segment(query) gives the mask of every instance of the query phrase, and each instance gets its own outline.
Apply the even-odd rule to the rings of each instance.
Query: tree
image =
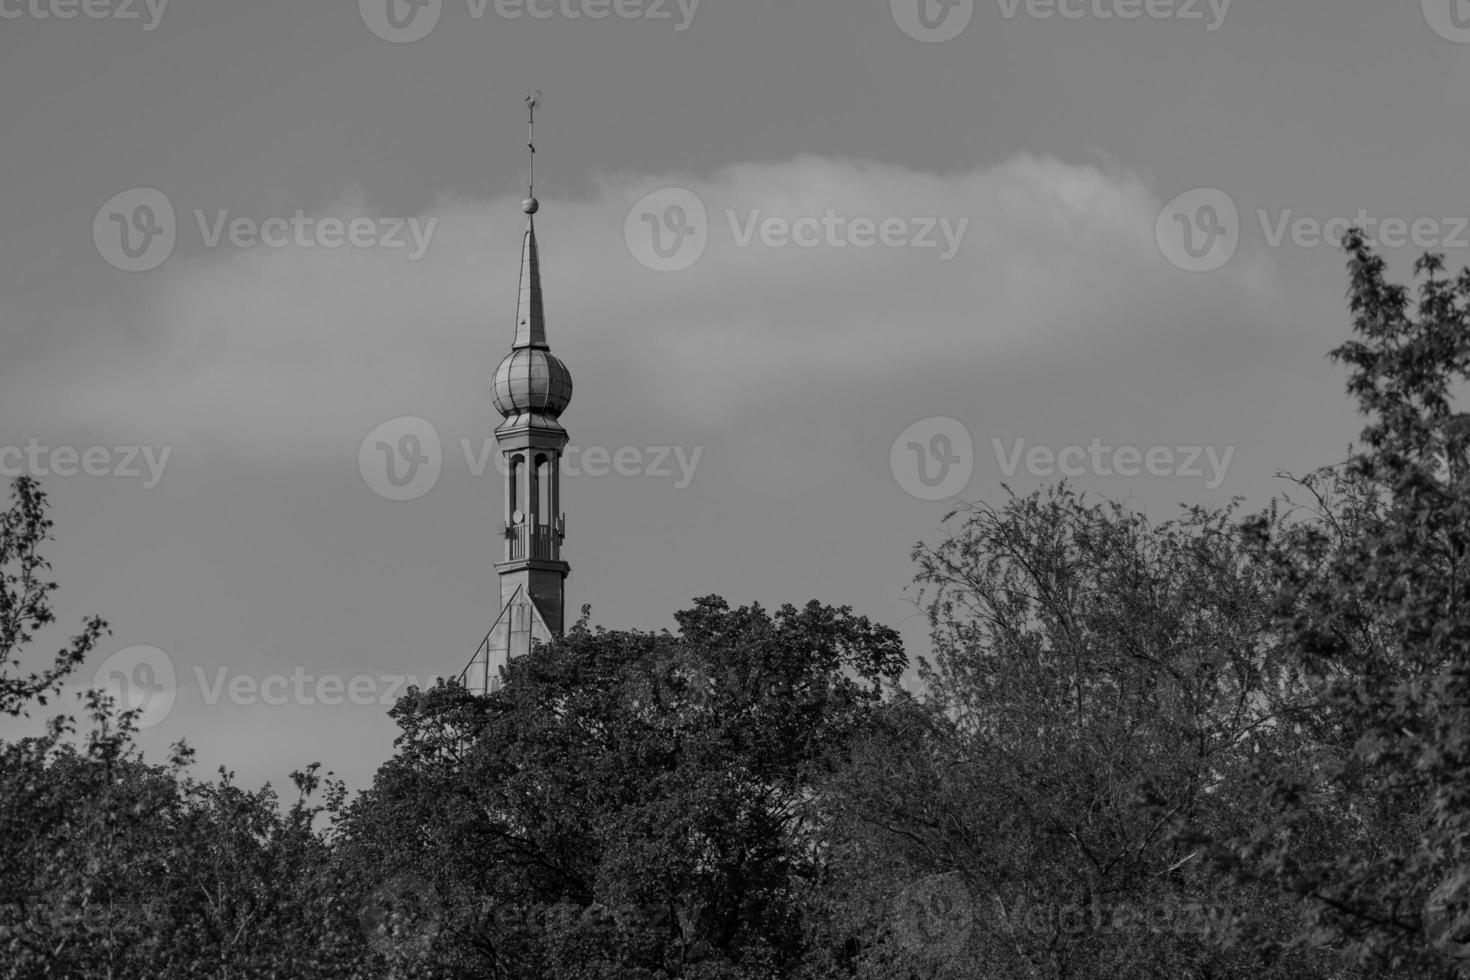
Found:
[[[1263,570],[1246,550],[1231,510],[1194,509],[1158,527],[1119,505],[1089,504],[1064,485],[995,507],[980,504],[965,508],[957,531],[915,550],[919,583],[931,624],[934,662],[922,661],[923,700],[895,703],[886,725],[864,740],[851,765],[824,787],[836,813],[842,859],[833,863],[833,932],[848,939],[845,968],[865,977],[1311,976],[1328,968],[1322,956],[1295,955],[1273,963],[1227,948],[1226,939],[1242,920],[1291,920],[1290,907],[1204,866],[1197,849],[1171,837],[1170,828],[1181,819],[1229,830],[1247,827],[1254,816],[1237,789],[1254,741],[1292,688],[1273,663],[1273,637],[1265,628]]]
[[[1465,604],[1470,503],[1466,455],[1470,418],[1454,411],[1453,397],[1470,377],[1470,269],[1448,279],[1441,255],[1427,254],[1416,263],[1417,302],[1403,285],[1388,283],[1385,264],[1355,231],[1347,237],[1354,337],[1331,353],[1349,368],[1348,390],[1367,419],[1359,448],[1345,464],[1298,481],[1313,497],[1311,512],[1264,514],[1249,527],[1257,549],[1272,570],[1270,611],[1288,667],[1309,681],[1318,696],[1310,716],[1289,719],[1285,731],[1318,747],[1324,763],[1310,774],[1256,773],[1262,785],[1260,825],[1234,837],[1204,833],[1222,867],[1302,899],[1308,915],[1296,942],[1339,949],[1351,962],[1410,975],[1441,976],[1470,962],[1470,864],[1470,607]]]
[[[881,686],[901,673],[905,661],[897,634],[843,608],[782,606],[773,616],[757,605],[734,609],[709,596],[677,616],[679,634],[590,630],[583,619],[563,640],[510,663],[503,689],[480,699],[451,684],[405,697],[393,711],[402,729],[397,752],[348,815],[343,861],[398,889],[411,874],[422,903],[433,906],[433,941],[418,968],[448,976],[582,978],[737,978],[787,975],[804,957],[799,897],[825,856],[809,800],[816,775],[835,767],[878,704]]]
[[[0,514],[0,711],[15,717],[26,713],[32,704],[45,705],[63,681],[83,660],[107,631],[106,622],[94,616],[84,621],[82,631],[55,655],[52,665],[38,672],[24,673],[18,659],[21,649],[33,640],[35,631],[55,622],[49,599],[58,584],[45,578],[51,567],[40,551],[45,542],[50,540],[53,523],[46,515],[46,496],[34,479],[23,475],[11,484],[11,506]]]
[[[368,945],[356,922],[353,899],[337,878],[328,836],[316,823],[334,818],[344,802],[341,783],[327,783],[325,804],[309,801],[324,784],[314,765],[293,775],[300,798],[284,813],[269,786],[253,794],[235,787],[226,773],[217,783],[188,779],[183,772],[192,754],[180,743],[163,766],[146,763],[134,742],[136,712],[116,712],[105,694],[91,690],[82,696],[90,726],[83,734],[66,714],[49,719],[43,734],[0,746],[0,978],[100,977],[156,980],[298,976],[355,980],[373,977]],[[21,478],[12,485],[12,507],[0,515],[0,709],[17,716],[47,703],[107,630],[101,619],[90,618],[48,669],[28,674],[17,664],[36,630],[54,621],[42,547],[51,535],[45,497],[33,480]]]

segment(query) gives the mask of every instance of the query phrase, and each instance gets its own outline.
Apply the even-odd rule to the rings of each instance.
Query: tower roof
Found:
[[[495,373],[493,387],[496,408],[506,419],[561,430],[555,420],[568,405],[572,392],[571,373],[560,360],[550,353],[547,340],[538,247],[533,219],[540,206],[534,195],[534,112],[540,100],[538,91],[535,96],[527,95],[531,129],[528,146],[532,158],[528,174],[528,195],[521,207],[527,219],[523,242],[517,303],[516,328],[511,353],[502,360]]]
[[[539,251],[536,239],[533,215],[538,206],[533,196],[522,206],[528,216],[524,234],[517,306],[516,329],[513,349],[533,348],[548,349],[539,263]]]

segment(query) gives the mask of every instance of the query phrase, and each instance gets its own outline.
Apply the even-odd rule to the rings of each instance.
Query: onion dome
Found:
[[[539,265],[539,253],[532,216],[538,208],[534,198],[528,198],[522,207],[528,217],[524,240],[517,308],[516,331],[512,352],[503,359],[494,374],[493,395],[496,408],[507,420],[531,417],[528,421],[544,422],[556,419],[569,404],[572,392],[572,379],[569,371],[562,361],[550,353],[547,341]]]
[[[572,396],[572,379],[569,371],[560,359],[543,348],[522,348],[514,350],[502,360],[495,373],[493,385],[493,398],[496,409],[506,418],[526,414],[557,418],[566,408]]]

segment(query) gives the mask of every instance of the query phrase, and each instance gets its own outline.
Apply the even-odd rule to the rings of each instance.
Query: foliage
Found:
[[[1231,510],[1194,509],[1159,527],[1118,505],[1089,504],[1065,485],[994,507],[966,507],[957,531],[914,552],[933,637],[935,662],[923,664],[924,702],[897,706],[888,730],[872,739],[828,789],[845,822],[847,916],[860,976],[1064,977],[1069,976],[1313,975],[1321,966],[1300,955],[1271,964],[1229,948],[1229,937],[1245,919],[1281,921],[1281,907],[1201,866],[1198,850],[1172,838],[1169,829],[1182,819],[1241,829],[1253,816],[1235,789],[1255,744],[1291,688],[1276,665],[1273,640],[1263,623],[1263,575],[1244,548]]]
[[[1311,495],[1311,510],[1264,514],[1249,526],[1257,549],[1272,571],[1271,620],[1282,636],[1284,663],[1309,681],[1317,695],[1308,711],[1285,720],[1281,737],[1303,739],[1319,748],[1323,765],[1312,774],[1259,773],[1262,819],[1249,833],[1227,837],[1205,833],[1221,866],[1301,898],[1307,921],[1296,941],[1338,949],[1353,963],[1415,975],[1440,976],[1465,961],[1463,942],[1470,937],[1470,878],[1465,875],[1470,811],[1470,612],[1465,601],[1470,502],[1466,463],[1470,416],[1453,412],[1452,397],[1470,371],[1470,269],[1447,279],[1440,255],[1425,255],[1414,267],[1420,282],[1416,304],[1405,287],[1385,281],[1385,265],[1356,233],[1347,240],[1355,337],[1332,353],[1350,368],[1348,388],[1367,420],[1360,449],[1344,464],[1297,481]]]
[[[905,662],[896,634],[842,609],[811,603],[799,610],[788,604],[772,615],[757,605],[735,609],[713,596],[677,615],[679,634],[589,630],[584,620],[560,643],[511,664],[503,689],[483,699],[446,685],[399,704],[400,750],[347,816],[345,848],[353,864],[376,868],[382,882],[416,871],[439,906],[438,941],[426,962],[452,976],[744,978],[786,975],[802,957],[799,893],[824,856],[808,799],[815,776],[840,764],[847,746],[878,703],[882,683],[897,677]]]
[[[0,978],[536,978],[540,980],[906,980],[931,978],[1455,976],[1470,963],[1470,612],[1465,601],[1470,504],[1470,418],[1452,408],[1470,373],[1470,270],[1450,280],[1433,254],[1417,263],[1417,302],[1355,234],[1348,239],[1355,336],[1332,354],[1349,368],[1348,389],[1369,421],[1347,463],[1311,472],[1262,514],[1192,507],[1164,524],[1061,487],[949,514],[947,534],[913,552],[932,641],[917,697],[898,688],[907,663],[897,633],[837,606],[736,607],[707,596],[676,616],[677,632],[607,631],[582,620],[564,637],[509,664],[501,690],[479,698],[452,683],[410,692],[391,710],[401,736],[370,787],[354,800],[315,764],[293,774],[295,800],[188,775],[191,751],[180,743],[162,764],[146,762],[134,743],[136,714],[84,693],[85,728],[61,714],[38,736],[0,744]],[[21,478],[0,518],[0,712],[21,717],[50,704],[108,629],[94,616],[45,665],[27,660],[40,632],[54,623],[45,547],[53,529],[39,485]]]
[[[308,799],[324,785],[314,765],[293,776],[301,797],[283,812],[269,786],[253,794],[234,787],[227,772],[216,783],[191,780],[183,773],[192,753],[181,743],[164,766],[145,764],[133,741],[135,712],[117,713],[99,691],[83,695],[90,728],[80,734],[72,717],[56,716],[41,735],[0,746],[0,977],[235,978],[298,976],[370,977],[368,951],[354,919],[355,907],[338,879],[327,838],[315,824],[341,810],[344,789],[327,783],[324,804]],[[0,517],[0,706],[14,716],[47,702],[107,631],[105,623],[92,617],[47,670],[26,675],[17,665],[23,645],[54,620],[42,549],[51,529],[44,495],[33,481],[22,477],[12,485],[13,506]]]

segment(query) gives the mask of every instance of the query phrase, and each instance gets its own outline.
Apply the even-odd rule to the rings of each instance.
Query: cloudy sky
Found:
[[[525,177],[525,88],[539,88],[537,191],[550,340],[577,382],[566,421],[573,449],[564,486],[571,613],[585,603],[606,627],[664,628],[696,596],[719,592],[733,603],[836,602],[899,628],[916,655],[927,642],[909,592],[909,550],[957,499],[996,500],[1061,478],[1168,518],[1180,502],[1266,501],[1276,474],[1339,459],[1359,426],[1326,351],[1346,337],[1343,258],[1331,241],[1348,220],[1367,220],[1399,273],[1428,246],[1463,264],[1470,233],[1461,173],[1470,145],[1470,4],[1368,0],[623,0],[0,0],[0,123],[6,162],[0,208],[0,469],[38,474],[54,504],[60,643],[88,612],[105,616],[114,630],[79,678],[162,688],[142,740],[152,754],[183,737],[199,749],[201,773],[227,763],[252,785],[316,759],[360,786],[392,749],[386,706],[403,679],[457,673],[496,615],[501,500],[488,381],[511,341]],[[408,489],[393,487],[378,442],[425,458]]]

